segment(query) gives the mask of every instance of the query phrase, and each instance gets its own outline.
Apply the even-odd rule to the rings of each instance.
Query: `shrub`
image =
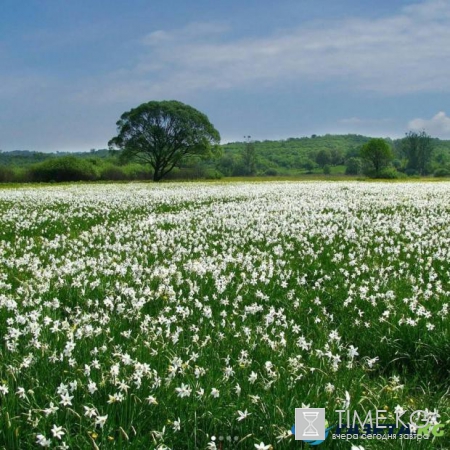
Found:
[[[110,165],[112,166],[107,166],[102,169],[100,175],[100,179],[105,180],[110,180],[114,181],[121,180],[125,180],[127,179],[127,175],[121,167]]]
[[[268,168],[264,173],[264,175],[269,176],[277,176],[278,174],[277,170],[274,168]]]
[[[329,166],[328,164],[323,167],[323,172],[325,175],[329,175],[331,173],[331,169],[330,164]]]
[[[132,163],[121,167],[126,176],[126,179],[131,180],[149,180],[153,178],[153,173],[150,167],[146,166],[136,163]]]
[[[412,176],[419,175],[417,171],[414,169],[408,168],[405,170],[405,174],[409,176]]]
[[[377,177],[377,178],[388,179],[393,179],[406,178],[406,175],[397,171],[394,167],[388,167],[381,169]]]
[[[313,161],[310,159],[306,159],[303,163],[302,165],[304,169],[305,169],[307,173],[312,173],[313,171],[317,166],[317,164]]]
[[[394,167],[398,170],[401,170],[403,167],[402,161],[398,159],[394,159],[392,163]]]
[[[172,171],[165,176],[165,179],[170,180],[191,180],[203,177],[204,176],[204,172],[197,170],[199,169],[193,168],[174,168]]]
[[[219,170],[213,169],[207,169],[205,172],[205,178],[208,179],[220,179],[224,176],[223,175]]]
[[[57,181],[55,182],[74,181],[85,181],[94,180],[97,178],[96,173],[92,165],[87,161],[83,159],[70,156],[50,159],[37,164],[30,168],[29,173],[31,181],[44,182]]]
[[[13,170],[13,182],[22,183],[26,183],[32,181],[29,170],[28,168],[19,167],[15,167],[11,170]]]
[[[10,182],[14,181],[14,174],[13,170],[7,167],[0,166],[0,182]]]
[[[362,172],[362,162],[360,158],[356,157],[352,157],[347,160],[346,165],[346,169],[345,173],[348,175],[360,175]]]
[[[434,177],[448,177],[450,176],[450,172],[448,169],[444,168],[438,168],[434,173]]]

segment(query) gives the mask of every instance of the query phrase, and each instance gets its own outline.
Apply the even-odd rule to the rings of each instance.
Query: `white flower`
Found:
[[[54,413],[59,410],[59,407],[54,405],[53,401],[52,403],[51,401],[49,408],[43,410],[44,414],[47,416]]]
[[[164,438],[165,430],[166,430],[165,425],[161,431],[155,430],[151,431],[150,433],[154,439],[161,440]]]
[[[119,390],[127,392],[129,388],[129,387],[125,382],[124,380],[123,380],[118,383],[119,389]]]
[[[235,374],[235,372],[232,367],[228,366],[224,368],[224,378],[227,379],[228,379]]]
[[[290,438],[292,435],[292,431],[290,430],[283,430],[280,435],[277,436],[276,439],[279,444],[282,440]]]
[[[98,389],[96,383],[91,380],[90,380],[88,384],[88,390],[91,395],[95,393]]]
[[[90,418],[97,416],[97,413],[95,408],[87,406],[84,406],[85,412],[85,414],[84,415]]]
[[[36,443],[43,447],[50,447],[51,443],[51,441],[50,439],[46,439],[44,435],[40,434],[37,434],[36,439]]]
[[[218,398],[220,394],[219,390],[215,388],[212,388],[211,394],[210,395],[214,398]]]
[[[60,395],[67,394],[68,392],[68,385],[63,384],[65,383],[60,383],[59,387],[57,389],[57,394]]]
[[[333,331],[329,333],[329,338],[331,341],[335,341],[339,342],[341,338],[338,333],[337,330],[333,330]]]
[[[374,357],[376,358],[368,359],[367,362],[367,366],[370,368],[372,368],[379,359],[379,357]]]
[[[63,430],[62,426],[58,426],[55,424],[54,424],[51,430],[53,437],[54,437],[60,440],[65,433]]]
[[[181,387],[178,387],[174,390],[178,393],[178,397],[184,398],[182,397],[188,397],[191,395],[192,389],[191,387],[182,383]]]
[[[180,431],[181,426],[181,422],[179,417],[177,421],[176,419],[173,423],[173,430],[176,431]]]
[[[343,409],[346,410],[349,408],[351,399],[350,395],[348,391],[345,391],[345,400],[343,404]]]
[[[25,398],[26,396],[25,389],[22,387],[18,387],[17,392],[16,390],[16,395],[20,396],[18,397],[21,398]]]
[[[248,379],[250,383],[250,384],[254,384],[254,383],[257,379],[258,375],[253,371],[252,371]]]
[[[238,416],[237,421],[241,421],[247,418],[252,413],[248,413],[247,408],[244,412],[239,410],[238,411],[239,418]]]
[[[99,428],[103,428],[105,424],[108,417],[108,415],[103,415],[105,416],[100,416],[96,417],[95,421],[95,425],[101,427]]]
[[[73,396],[71,396],[67,393],[61,395],[61,400],[62,401],[58,402],[64,406],[71,406],[72,404],[71,400],[73,399]]]
[[[360,355],[359,354],[357,350],[359,350],[352,345],[350,345],[348,351],[348,356],[352,359],[356,356]]]
[[[197,395],[198,398],[202,398],[205,392],[203,388],[200,388],[196,391]]]
[[[265,445],[264,442],[259,443],[261,444],[254,444],[255,448],[258,450],[269,450],[273,447],[269,444],[270,445]]]

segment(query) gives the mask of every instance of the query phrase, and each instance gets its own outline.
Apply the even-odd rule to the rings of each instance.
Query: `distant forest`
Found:
[[[315,174],[359,176],[364,174],[364,169],[360,155],[361,148],[372,138],[359,135],[328,135],[263,141],[251,140],[223,144],[219,155],[212,160],[192,159],[185,162],[168,174],[167,179],[219,179],[223,177],[244,176],[297,176]],[[62,152],[48,153],[20,150],[8,152],[0,152],[0,182],[76,181],[81,180],[142,180],[151,179],[151,168],[137,163],[122,163],[118,153],[105,149],[93,149],[89,152],[67,153]],[[432,138],[431,143],[432,157],[426,168],[426,175],[437,176],[450,176],[450,141]],[[393,178],[400,176],[417,176],[414,170],[408,167],[404,149],[404,139],[386,140],[395,155],[391,163]]]

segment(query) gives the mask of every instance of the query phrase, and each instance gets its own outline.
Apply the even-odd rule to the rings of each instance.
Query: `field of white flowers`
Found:
[[[328,422],[335,421],[334,410],[344,408],[360,409],[428,409],[445,422],[449,420],[450,334],[450,183],[269,182],[255,183],[80,185],[0,189],[0,449],[49,448],[69,449],[231,449],[308,448],[291,435],[295,407],[326,407]],[[400,442],[357,442],[365,448],[450,448],[448,436],[400,447]],[[351,443],[328,440],[320,448],[351,448]]]

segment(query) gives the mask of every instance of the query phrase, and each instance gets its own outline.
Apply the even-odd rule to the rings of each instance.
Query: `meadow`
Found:
[[[54,448],[63,449],[258,449],[335,448],[350,449],[354,444],[366,449],[391,448],[450,449],[450,300],[450,183],[385,183],[304,181],[258,183],[78,184],[0,189],[0,449]],[[396,410],[423,410],[430,422],[446,424],[446,435],[416,442],[327,440],[317,448],[293,439],[294,410],[304,405],[326,408],[328,423],[336,423],[338,408],[365,411],[384,408],[392,419]]]

